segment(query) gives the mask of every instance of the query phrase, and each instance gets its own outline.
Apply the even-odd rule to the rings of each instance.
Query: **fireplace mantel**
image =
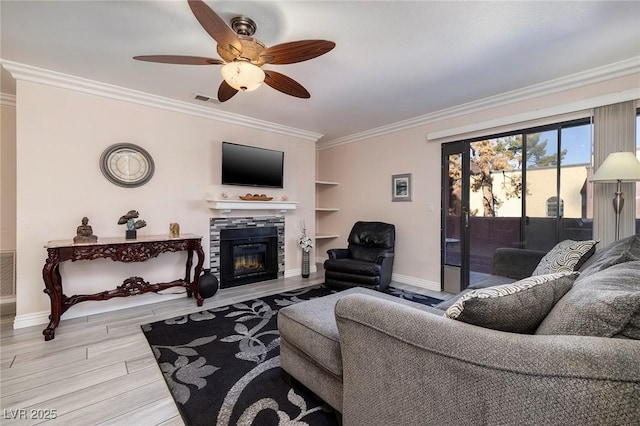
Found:
[[[234,200],[207,200],[209,204],[209,208],[213,210],[219,210],[223,216],[235,210],[242,210],[246,211],[257,210],[278,210],[279,212],[284,214],[288,210],[294,210],[299,202],[285,201],[256,201]]]

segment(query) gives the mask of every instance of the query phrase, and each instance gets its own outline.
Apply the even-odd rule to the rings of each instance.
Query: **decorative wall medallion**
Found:
[[[154,173],[155,167],[152,157],[146,150],[139,146],[129,143],[119,143],[108,147],[102,154],[100,160],[100,167],[103,174],[108,180],[116,185],[129,188],[141,186],[148,182],[152,177]]]

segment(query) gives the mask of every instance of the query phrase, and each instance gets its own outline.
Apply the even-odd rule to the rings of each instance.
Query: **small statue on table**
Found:
[[[82,243],[97,242],[98,238],[95,234],[94,236],[92,228],[88,223],[89,219],[87,217],[83,217],[81,221],[81,225],[77,227],[77,235],[73,239],[73,243]]]
[[[180,227],[178,223],[170,223],[169,226],[169,234],[170,238],[179,238],[180,234]]]
[[[118,224],[126,224],[126,239],[137,239],[137,229],[147,226],[145,220],[134,220],[139,217],[139,213],[135,210],[131,210],[124,215],[119,218]]]

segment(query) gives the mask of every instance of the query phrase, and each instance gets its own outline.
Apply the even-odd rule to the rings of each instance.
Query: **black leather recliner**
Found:
[[[395,235],[395,225],[386,223],[358,221],[354,225],[348,238],[348,249],[331,249],[327,251],[329,258],[324,262],[325,278],[325,285],[332,288],[344,289],[354,287],[364,287],[380,291],[388,287],[391,279],[394,257]]]

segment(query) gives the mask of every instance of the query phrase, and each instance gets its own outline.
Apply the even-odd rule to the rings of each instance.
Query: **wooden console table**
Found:
[[[141,236],[134,240],[127,240],[123,238],[100,238],[97,242],[85,243],[74,243],[70,240],[51,241],[45,246],[48,254],[43,270],[45,288],[44,292],[49,295],[51,302],[50,323],[43,331],[45,341],[52,340],[55,336],[55,329],[59,324],[61,315],[72,306],[83,301],[95,301],[106,300],[116,297],[123,297],[159,291],[176,286],[186,287],[188,297],[194,295],[198,306],[202,306],[203,300],[199,293],[199,279],[204,259],[204,254],[201,244],[201,237],[193,234],[185,234],[177,238],[171,238],[167,235]],[[146,282],[140,277],[129,277],[116,289],[89,295],[74,295],[69,297],[64,294],[62,280],[59,268],[60,263],[66,261],[91,260],[101,258],[107,258],[120,262],[142,262],[155,257],[164,252],[187,251],[186,271],[184,279],[178,279],[170,282],[153,284]],[[198,257],[194,272],[194,280],[190,281],[194,250]]]

